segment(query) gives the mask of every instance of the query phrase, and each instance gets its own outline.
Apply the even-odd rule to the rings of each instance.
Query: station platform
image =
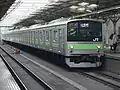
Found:
[[[113,53],[115,52],[106,52],[105,55],[105,65],[104,69],[110,72],[112,72],[118,75],[120,75],[120,53],[119,52]]]
[[[113,52],[106,52],[105,55],[107,58],[111,58],[120,60],[120,52],[115,53]]]
[[[10,72],[0,57],[0,90],[22,90],[20,88],[12,76]]]

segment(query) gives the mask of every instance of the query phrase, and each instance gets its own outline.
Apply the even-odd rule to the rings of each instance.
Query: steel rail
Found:
[[[21,63],[13,57],[6,51],[2,48],[0,47],[7,55],[11,58],[20,66],[34,79],[46,90],[52,90],[54,89],[50,86],[48,84],[35,74],[33,73],[35,72],[33,72]]]
[[[103,76],[99,74],[98,76],[96,73],[88,72],[84,72],[82,71],[77,74],[82,75],[95,80],[99,82],[109,86],[115,89],[116,90],[120,90],[120,83],[117,83],[114,79],[114,81],[111,79],[107,79],[109,78],[101,77]],[[113,81],[113,82],[112,83],[112,81]]]
[[[99,72],[96,74],[98,74],[111,79],[116,81],[120,83],[120,78],[115,77],[118,75],[114,76],[110,74],[107,74],[103,72]]]
[[[24,84],[18,76],[14,71],[13,69],[6,60],[2,54],[0,56],[7,67],[15,80],[20,88],[22,90],[28,90]]]

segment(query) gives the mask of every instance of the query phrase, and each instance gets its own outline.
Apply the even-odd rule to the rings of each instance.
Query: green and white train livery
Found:
[[[104,55],[103,40],[102,34],[103,24],[101,21],[95,20],[77,19],[73,20],[70,20],[58,22],[46,25],[42,25],[38,27],[25,29],[23,30],[18,30],[10,31],[6,33],[3,34],[3,40],[18,43],[23,44],[29,46],[30,46],[43,50],[47,52],[47,51],[61,55],[64,59],[65,63],[70,67],[100,67],[102,64]]]

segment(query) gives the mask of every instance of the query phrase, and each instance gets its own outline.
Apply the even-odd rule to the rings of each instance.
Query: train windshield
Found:
[[[102,23],[101,22],[93,21],[83,20],[85,21],[79,21],[69,22],[67,28],[67,41],[93,41],[97,42],[102,41]]]

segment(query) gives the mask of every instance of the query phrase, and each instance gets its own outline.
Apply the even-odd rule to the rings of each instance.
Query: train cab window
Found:
[[[54,31],[53,34],[54,38],[53,36],[53,42],[57,42],[58,40],[58,31]]]
[[[68,24],[68,36],[75,37],[73,36],[77,36],[78,28],[78,22],[72,22]]]
[[[97,41],[102,41],[102,23],[100,22],[95,21],[81,20],[82,21],[69,22],[67,28],[67,40],[70,41],[94,41],[99,42]]]

